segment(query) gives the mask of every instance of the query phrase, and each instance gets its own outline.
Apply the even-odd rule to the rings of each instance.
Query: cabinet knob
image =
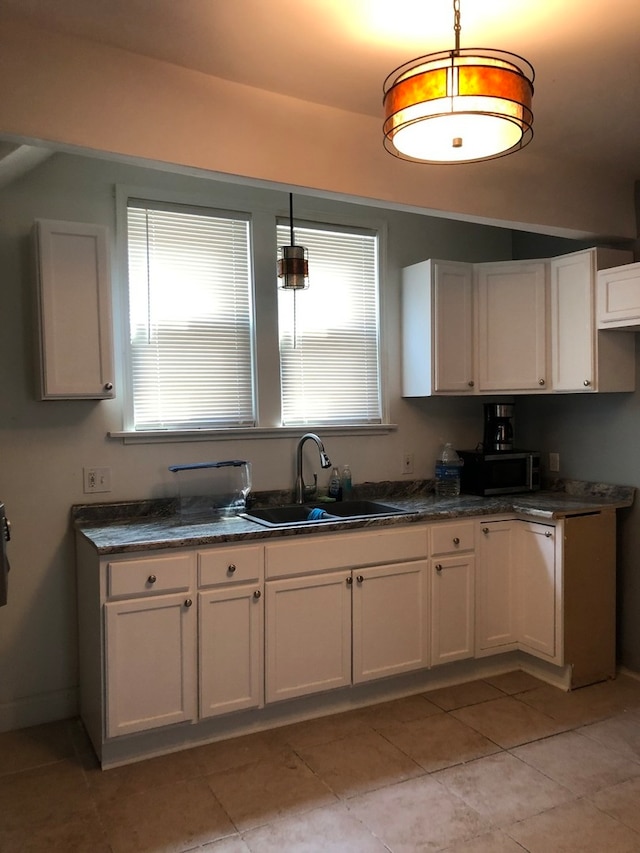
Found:
[[[346,577],[346,581],[347,585],[352,585],[353,581],[353,579],[351,575],[350,575]]]
[[[253,594],[253,595],[255,599],[259,599],[261,596],[261,591],[259,590],[255,590]]]
[[[468,387],[474,387],[475,383],[474,384],[474,380],[469,380],[468,383]]]
[[[438,573],[442,572],[443,567],[442,564],[437,564],[436,563],[435,568]]]
[[[454,537],[453,540],[453,544],[457,546],[458,545],[460,544],[460,540],[459,537]]]
[[[157,579],[156,575],[152,574],[148,577],[147,581],[149,584],[153,584],[156,583]]]
[[[108,382],[104,384],[104,389],[107,391],[112,391],[114,386],[113,387],[113,383],[109,382]]]
[[[546,538],[550,538],[552,535],[552,533],[548,531],[544,533]]]
[[[362,584],[364,580],[364,578],[362,575],[358,575],[356,579],[359,584]]]
[[[234,564],[230,564],[227,569],[228,573],[233,574],[236,570],[236,565]]]
[[[584,384],[585,387],[589,387],[591,385],[591,381],[589,379],[585,379],[583,384]]]
[[[483,527],[482,530],[483,534],[487,535],[489,532],[489,528],[487,527]]]
[[[189,598],[185,600],[184,605],[186,607],[191,607],[193,603],[192,599]]]
[[[545,381],[544,378],[540,378],[538,381],[538,383],[540,386],[544,386],[545,385]]]

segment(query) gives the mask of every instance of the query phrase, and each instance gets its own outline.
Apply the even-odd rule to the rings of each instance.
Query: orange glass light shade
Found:
[[[531,141],[533,120],[532,105],[534,71],[531,65],[521,57],[508,52],[485,49],[471,48],[436,53],[417,58],[396,69],[385,80],[383,101],[385,113],[383,130],[385,149],[399,158],[418,162],[441,163],[464,163],[497,158],[521,149]]]

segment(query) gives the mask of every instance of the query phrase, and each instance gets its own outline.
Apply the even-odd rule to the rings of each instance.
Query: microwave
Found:
[[[477,451],[457,451],[463,462],[460,473],[461,492],[486,496],[535,491],[540,489],[540,452],[522,450],[485,452]]]

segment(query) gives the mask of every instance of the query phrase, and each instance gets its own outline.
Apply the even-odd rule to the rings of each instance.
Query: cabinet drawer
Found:
[[[409,527],[371,530],[367,532],[329,536],[296,538],[295,542],[285,541],[268,544],[265,548],[265,572],[267,578],[272,578],[338,569],[349,569],[360,566],[394,563],[425,558],[427,554],[427,531],[426,526],[416,524]]]
[[[475,526],[473,521],[456,521],[458,522],[434,525],[431,529],[431,555],[455,553],[463,551],[469,551],[474,549],[474,532]]]
[[[264,547],[260,546],[241,546],[226,548],[217,548],[205,551],[199,551],[197,555],[198,583],[200,587],[239,582],[256,581],[261,581],[263,577],[263,559]]]
[[[192,554],[178,554],[109,562],[107,569],[107,593],[110,598],[146,594],[155,594],[187,590],[192,586]]]

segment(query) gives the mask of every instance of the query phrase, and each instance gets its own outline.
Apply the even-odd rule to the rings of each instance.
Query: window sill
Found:
[[[108,438],[119,440],[124,444],[163,443],[170,443],[238,439],[258,439],[298,437],[307,432],[316,432],[324,436],[384,435],[397,430],[397,424],[381,424],[342,426],[314,425],[306,425],[287,427],[215,429],[134,431],[111,431],[107,434]]]

